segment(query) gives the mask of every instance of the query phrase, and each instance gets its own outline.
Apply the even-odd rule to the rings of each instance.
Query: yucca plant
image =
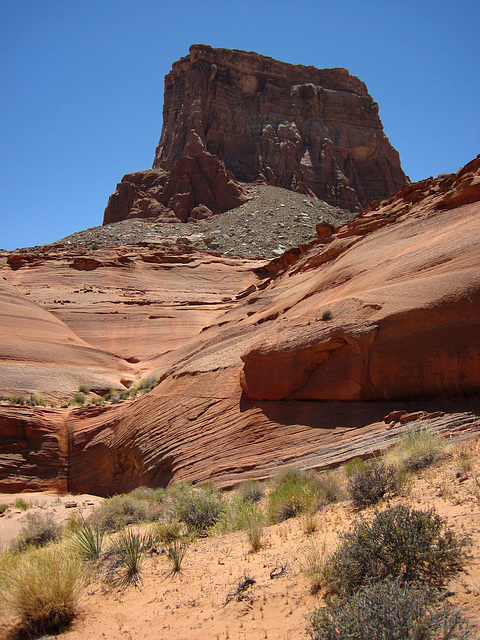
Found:
[[[104,533],[101,529],[92,527],[86,523],[85,525],[73,531],[72,536],[72,544],[77,553],[85,560],[96,560],[100,555],[102,550],[104,538]]]
[[[188,548],[188,543],[179,539],[175,539],[172,543],[167,550],[167,557],[171,563],[171,570],[169,575],[176,576],[182,572],[182,563]]]
[[[112,549],[119,562],[112,565],[113,581],[121,586],[132,584],[136,585],[142,584],[141,573],[143,565],[146,542],[145,537],[131,530],[126,530],[121,532],[117,538],[112,539]]]

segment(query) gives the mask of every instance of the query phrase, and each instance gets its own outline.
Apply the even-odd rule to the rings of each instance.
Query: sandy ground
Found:
[[[197,540],[186,551],[181,576],[171,577],[168,559],[163,555],[151,555],[146,558],[141,586],[117,590],[97,579],[91,579],[81,602],[79,614],[69,629],[59,636],[67,640],[129,639],[184,640],[214,639],[253,640],[268,638],[278,640],[307,639],[306,618],[315,608],[323,605],[322,594],[311,595],[309,579],[301,569],[310,548],[333,550],[338,541],[338,534],[348,529],[357,516],[348,501],[325,508],[317,516],[318,529],[310,536],[305,531],[305,519],[298,518],[264,528],[264,549],[252,554],[244,531]],[[480,629],[480,445],[478,440],[457,445],[450,458],[419,474],[392,503],[400,502],[422,509],[434,508],[460,534],[469,534],[472,540],[469,559],[464,571],[451,581],[452,598]],[[92,507],[87,502],[101,500],[90,496],[21,495],[22,499],[46,503],[30,508],[55,510],[59,518],[67,519],[75,509],[66,509],[64,503],[74,499],[85,516]],[[17,531],[26,512],[10,511],[0,521],[0,532],[5,542]],[[235,595],[238,584],[247,577],[256,581],[244,591]],[[5,616],[0,631],[0,638],[8,638],[10,619]],[[15,496],[0,495],[0,502],[14,502]],[[276,578],[270,577],[273,570],[282,574]]]

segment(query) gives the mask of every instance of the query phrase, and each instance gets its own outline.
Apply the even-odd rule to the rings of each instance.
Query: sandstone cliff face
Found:
[[[356,211],[373,199],[388,197],[407,182],[397,154],[385,136],[375,103],[363,83],[344,69],[323,69],[287,64],[254,53],[192,45],[190,55],[174,63],[171,72],[166,76],[162,131],[152,170],[126,175],[110,199],[105,212],[104,224],[131,217],[191,218],[198,219],[239,205],[248,197],[240,182],[258,181],[314,195],[333,205]]]
[[[456,174],[407,186],[387,201],[373,204],[341,229],[320,225],[317,240],[270,262],[237,261],[191,254],[174,263],[146,249],[99,255],[95,264],[84,255],[77,267],[96,267],[83,272],[64,264],[75,258],[63,256],[59,264],[45,256],[43,266],[25,256],[2,266],[3,274],[25,293],[49,307],[90,344],[108,346],[116,357],[137,353],[136,374],[152,370],[161,373],[161,382],[148,395],[104,408],[67,409],[59,416],[34,408],[0,405],[0,426],[7,435],[0,443],[0,486],[10,490],[51,469],[48,482],[63,482],[65,472],[69,491],[111,494],[141,485],[162,486],[172,482],[214,480],[224,487],[249,477],[268,478],[284,463],[313,468],[338,463],[350,457],[372,453],[390,443],[394,433],[381,419],[393,409],[438,409],[443,399],[453,398],[451,410],[458,411],[464,397],[477,395],[480,388],[480,251],[480,156]],[[92,279],[92,290],[76,294],[75,304],[47,301],[46,283],[58,268],[66,292],[69,271]],[[197,305],[203,318],[163,345],[176,326],[182,325]],[[478,417],[443,422],[443,427],[479,428]],[[55,463],[66,446],[68,465]],[[105,314],[118,306],[122,314]],[[236,274],[231,290],[227,281]]]

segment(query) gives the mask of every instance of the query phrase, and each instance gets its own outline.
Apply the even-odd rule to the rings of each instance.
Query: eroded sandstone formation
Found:
[[[242,183],[257,181],[315,195],[326,202],[355,212],[375,198],[387,198],[407,182],[397,154],[385,135],[378,114],[378,106],[368,93],[364,83],[343,69],[321,69],[283,63],[255,53],[192,44],[189,55],[174,63],[171,72],[166,76],[162,132],[152,169],[125,175],[105,209],[104,225],[131,217],[158,217],[163,220],[201,219],[237,206],[249,197]]]
[[[101,345],[140,375],[153,371],[161,375],[160,384],[143,397],[100,408],[46,410],[0,404],[0,426],[6,434],[0,442],[0,487],[9,490],[30,486],[32,477],[46,478],[44,486],[67,486],[70,491],[111,494],[141,485],[160,486],[179,481],[215,481],[226,487],[248,477],[266,478],[285,464],[316,468],[340,463],[352,456],[372,454],[392,442],[394,410],[426,410],[442,429],[479,429],[479,414],[448,418],[434,413],[450,398],[450,412],[465,411],[466,399],[477,396],[480,388],[480,251],[480,156],[455,174],[407,186],[387,201],[377,202],[338,230],[328,225],[318,226],[318,239],[269,263],[190,254],[170,259],[145,248],[100,251],[96,263],[79,261],[67,252],[56,260],[47,255],[2,261],[2,273],[23,295],[5,285],[4,300],[15,306],[2,317],[2,329],[22,326],[14,307],[23,303],[40,338],[51,342],[53,323],[60,342],[70,338],[73,350],[83,341],[96,351]],[[64,301],[52,300],[45,284],[54,277],[57,268],[64,293],[72,283],[72,274],[82,278],[84,291],[71,291]],[[197,305],[202,319],[164,345],[174,328],[186,321]]]

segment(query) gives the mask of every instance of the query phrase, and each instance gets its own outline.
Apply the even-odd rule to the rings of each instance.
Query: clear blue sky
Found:
[[[344,67],[364,81],[378,105],[386,134],[399,152],[404,170],[414,181],[443,172],[453,172],[480,153],[479,111],[480,99],[480,4],[479,0],[391,1],[247,1],[239,2],[185,0],[181,2],[153,0],[0,0],[1,148],[3,159],[0,174],[1,214],[0,247],[9,249],[51,242],[77,230],[101,224],[108,197],[125,173],[151,167],[162,126],[163,80],[173,61],[187,54],[192,42],[254,51],[291,63],[311,64],[320,68]]]

